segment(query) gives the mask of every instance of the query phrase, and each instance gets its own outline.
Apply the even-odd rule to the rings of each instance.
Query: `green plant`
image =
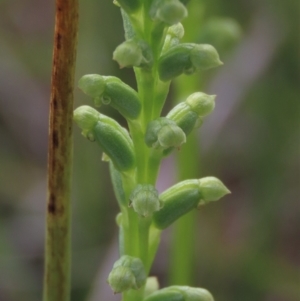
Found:
[[[182,181],[159,195],[155,186],[161,160],[186,142],[187,135],[196,127],[201,125],[204,117],[214,109],[214,97],[200,92],[194,93],[170,111],[166,117],[161,117],[161,112],[166,100],[171,80],[182,74],[191,74],[197,71],[209,69],[222,64],[214,47],[204,44],[180,43],[184,30],[180,22],[187,14],[186,1],[172,0],[119,0],[116,4],[120,6],[124,23],[126,41],[116,48],[113,57],[121,67],[134,67],[138,88],[137,92],[116,77],[93,74],[83,76],[78,83],[81,90],[94,99],[95,106],[110,105],[119,111],[127,120],[129,132],[110,117],[105,116],[89,106],[81,106],[74,111],[74,119],[82,131],[84,137],[99,144],[104,153],[104,159],[109,161],[112,181],[121,212],[117,215],[117,221],[120,231],[120,258],[115,264],[107,280],[115,293],[123,293],[123,301],[171,301],[214,300],[209,292],[203,289],[180,286],[173,286],[159,290],[157,283],[152,277],[147,279],[159,242],[161,231],[185,214],[198,207],[212,201],[216,201],[229,192],[222,182],[214,177]]]

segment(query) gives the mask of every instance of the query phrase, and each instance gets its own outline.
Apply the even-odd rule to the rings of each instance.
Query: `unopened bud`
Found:
[[[73,118],[76,123],[82,131],[83,136],[87,137],[87,134],[92,131],[99,120],[100,113],[96,110],[89,106],[81,106],[76,109],[75,109],[73,114]]]
[[[107,280],[112,289],[115,294],[120,293],[121,293],[132,288],[136,289],[136,283],[135,278],[131,270],[127,267],[122,266],[118,266],[111,271]]]
[[[193,65],[197,71],[200,70],[205,70],[213,68],[223,64],[220,60],[218,53],[214,47],[208,44],[200,44],[195,46],[192,50],[190,55],[190,59]]]
[[[94,102],[96,106],[100,106],[102,104],[108,105],[109,104],[116,109],[126,118],[132,119],[136,119],[139,115],[141,110],[141,104],[136,91],[116,77],[110,76],[103,76],[95,74],[90,74],[82,77],[79,81],[79,88],[86,94],[94,98]]]
[[[118,46],[113,53],[113,60],[117,61],[121,68],[125,67],[140,66],[143,60],[142,51],[138,44],[133,40],[127,40]]]
[[[125,171],[135,167],[135,155],[132,141],[127,130],[119,125],[115,120],[104,115],[92,108],[88,106],[84,106],[77,108],[74,112],[74,120],[82,130],[82,134],[87,138],[93,141],[95,140],[114,164],[119,171]]]
[[[173,38],[177,38],[179,40],[183,38],[184,34],[184,28],[182,24],[180,23],[178,23],[173,25],[168,28],[167,35],[169,35],[173,37]]]
[[[223,185],[221,181],[213,177],[208,177],[197,180],[198,179],[191,180],[187,180],[180,182],[163,192],[160,196],[163,206],[160,210],[154,213],[153,220],[156,227],[160,229],[164,229],[170,225],[183,215],[196,208],[211,201],[215,201],[227,194],[231,192]]]
[[[164,44],[162,52],[163,53],[165,52],[172,47],[179,44],[180,42],[180,41],[184,35],[184,28],[182,24],[181,23],[177,23],[177,24],[170,26],[168,29]]]
[[[117,260],[113,266],[113,268],[108,277],[108,282],[115,294],[116,293],[120,293],[130,289],[138,289],[143,286],[146,282],[146,273],[142,261],[138,258],[126,255],[124,255],[118,260]]]
[[[185,102],[191,107],[191,110],[197,113],[199,117],[202,117],[207,115],[211,113],[213,110],[215,106],[215,102],[214,101],[216,97],[215,95],[208,95],[204,93],[200,92],[197,92],[192,94],[187,98]]]
[[[117,122],[113,119],[102,114],[100,114],[100,119],[94,128],[93,133],[96,141],[103,150],[109,157],[119,171],[124,171],[135,168],[135,155],[132,141],[127,130],[124,128]]]
[[[158,192],[153,185],[147,184],[138,184],[131,194],[130,197],[131,204],[133,208],[140,216],[145,217],[152,215],[154,212],[160,210],[161,206],[161,203],[158,196]]]
[[[182,74],[192,74],[197,71],[202,70],[206,70],[217,66],[222,64],[219,58],[217,51],[211,45],[201,44],[184,43],[172,47],[161,56],[159,60],[159,76],[162,81],[168,81]]]
[[[151,6],[150,11],[150,15],[152,19],[161,21],[169,25],[172,25],[177,23],[187,16],[187,10],[183,4],[178,0],[154,0]]]
[[[176,106],[168,113],[167,118],[175,121],[176,123],[184,132],[187,136],[195,127],[199,127],[203,122],[202,117],[212,112],[214,108],[215,104],[214,103],[215,95],[208,95],[201,92],[197,92],[190,95],[185,101],[180,103]]]
[[[214,177],[206,177],[199,180],[199,189],[202,197],[201,201],[199,205],[207,203],[211,201],[216,201],[218,200],[227,194],[231,193],[230,192],[224,184],[218,179]]]
[[[104,78],[100,75],[96,74],[89,74],[82,77],[81,77],[78,83],[78,87],[87,95],[94,98],[99,98],[103,94],[105,87],[105,82]]]
[[[167,149],[171,147],[179,147],[186,142],[186,137],[182,129],[178,127],[174,121],[164,117],[159,118],[152,121],[148,124],[145,136],[145,141],[148,146],[157,149]]]
[[[150,64],[152,61],[152,55],[151,50],[148,44],[144,41],[136,39],[129,39],[121,44],[117,47],[113,54],[113,59],[119,63],[120,68],[127,67],[143,67]]]

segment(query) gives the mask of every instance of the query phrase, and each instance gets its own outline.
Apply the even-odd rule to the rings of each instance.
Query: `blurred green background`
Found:
[[[221,56],[225,66],[191,79],[206,93],[217,94],[216,109],[197,133],[201,166],[200,176],[214,175],[222,179],[233,193],[221,201],[203,208],[197,213],[195,278],[192,284],[209,289],[218,301],[240,300],[245,301],[296,301],[300,299],[300,98],[300,0],[190,0],[203,3],[203,20],[186,27],[187,35],[196,37],[201,30],[200,23],[218,17],[233,18],[240,25],[242,33],[239,41]],[[54,17],[54,1],[39,0],[1,0],[0,5],[0,301],[39,301],[42,295],[44,226],[46,190],[47,137]],[[75,127],[73,182],[73,236],[72,301],[120,300],[118,296],[114,296],[106,283],[106,278],[113,263],[117,258],[117,229],[114,218],[118,210],[112,191],[107,164],[101,161],[101,150],[81,137],[79,130]],[[135,87],[132,69],[121,69],[111,60],[113,49],[124,40],[120,11],[110,1],[80,0],[80,22],[76,79],[87,73],[96,73],[119,76],[127,83]],[[168,283],[167,274],[173,229],[168,229],[163,236],[162,243],[151,274],[157,275],[162,286]],[[176,182],[177,159],[174,155],[164,161],[157,186],[160,192]],[[92,103],[76,88],[75,95],[75,106]],[[175,83],[172,87],[166,111],[178,100]],[[118,119],[125,126],[124,120],[108,107],[103,107],[103,112]],[[194,160],[190,155],[183,160]]]

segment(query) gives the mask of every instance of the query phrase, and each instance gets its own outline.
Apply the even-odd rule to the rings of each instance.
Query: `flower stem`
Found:
[[[170,85],[163,85],[163,90],[158,84],[158,76],[155,68],[150,70],[135,69],[138,86],[138,91],[143,107],[142,112],[137,121],[129,123],[130,131],[135,148],[137,165],[136,178],[135,184],[150,184],[155,185],[160,165],[161,158],[151,154],[149,147],[145,144],[144,137],[147,125],[150,121],[160,116],[160,109],[156,109],[157,95],[164,99],[158,104],[161,108]],[[135,253],[129,255],[134,255],[140,258],[143,262],[148,274],[153,259],[156,248],[150,248],[149,238],[149,234],[151,222],[151,218],[138,217],[135,211],[134,213],[131,207],[127,209],[129,230],[124,232],[124,242],[129,246],[134,246]],[[143,298],[144,288],[137,290],[130,290],[123,293],[123,301],[141,301]],[[129,183],[123,180],[125,194],[129,195]],[[138,252],[136,248],[138,246]]]

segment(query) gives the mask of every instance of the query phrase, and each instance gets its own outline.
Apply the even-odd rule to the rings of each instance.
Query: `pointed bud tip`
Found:
[[[214,177],[207,177],[199,180],[200,192],[202,196],[202,202],[206,203],[207,202],[212,201],[216,201],[223,197],[224,196],[231,193],[229,189],[218,179]]]
[[[192,50],[190,56],[191,61],[194,67],[198,70],[207,70],[218,66],[223,65],[223,63],[220,59],[219,55],[217,51],[212,45],[206,44],[196,44]]]
[[[199,118],[207,115],[211,113],[214,109],[215,105],[215,101],[216,95],[208,95],[202,92],[197,92],[192,94],[186,99],[186,103],[191,107],[191,110],[198,114]]]

